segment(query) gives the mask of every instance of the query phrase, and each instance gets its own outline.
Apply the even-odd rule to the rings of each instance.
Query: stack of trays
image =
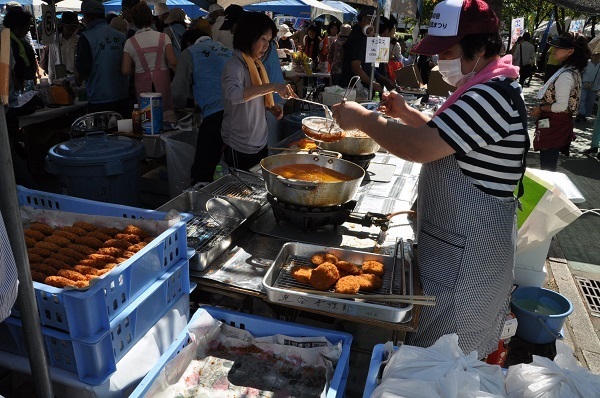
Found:
[[[42,328],[42,332],[50,365],[75,373],[82,382],[92,385],[103,384],[116,369],[116,364],[181,297],[190,293],[189,270],[186,236],[186,222],[192,217],[185,214],[180,221],[161,234],[135,255],[105,275],[95,284],[88,289],[80,291],[55,288],[41,283],[33,282]],[[19,187],[18,194],[20,204],[43,209],[58,210],[93,215],[165,220],[165,213],[30,190]],[[13,308],[12,316],[0,325],[0,350],[27,357],[22,325],[18,308]]]

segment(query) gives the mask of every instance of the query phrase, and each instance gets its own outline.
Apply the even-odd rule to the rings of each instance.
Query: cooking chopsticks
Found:
[[[397,295],[375,294],[371,295],[361,294],[346,294],[323,291],[318,291],[310,289],[294,288],[289,289],[295,291],[320,295],[333,298],[350,299],[359,299],[367,301],[376,301],[411,304],[429,306],[434,306],[436,302],[435,296],[409,295]]]

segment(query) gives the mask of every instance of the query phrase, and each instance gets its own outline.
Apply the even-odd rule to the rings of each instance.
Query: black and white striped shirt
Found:
[[[510,88],[521,91],[521,87],[517,82],[511,81],[503,82],[504,78],[496,78],[484,83],[475,85],[462,94],[458,100],[428,122],[428,126],[437,128],[441,136],[456,152],[456,158],[463,173],[473,182],[476,187],[489,194],[503,200],[512,198],[515,187],[522,174],[522,162],[527,140],[527,131],[517,107],[499,85],[510,83]]]

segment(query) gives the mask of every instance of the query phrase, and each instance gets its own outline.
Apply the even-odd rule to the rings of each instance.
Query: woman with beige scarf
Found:
[[[222,76],[222,85],[224,105],[224,114],[221,132],[225,146],[224,155],[225,162],[230,166],[243,170],[247,170],[268,155],[267,143],[268,129],[265,113],[265,108],[271,111],[279,120],[283,115],[282,109],[274,103],[272,92],[278,93],[284,99],[296,96],[289,85],[270,83],[263,65],[260,60],[268,49],[271,40],[277,33],[277,28],[274,22],[265,14],[254,12],[247,12],[242,15],[237,23],[233,42],[235,51],[233,56],[225,66]]]

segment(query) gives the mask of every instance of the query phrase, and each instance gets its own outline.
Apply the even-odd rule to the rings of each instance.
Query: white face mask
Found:
[[[456,87],[460,87],[466,83],[476,74],[475,69],[479,61],[480,57],[478,59],[473,69],[469,74],[463,75],[461,65],[461,57],[455,59],[449,60],[438,60],[439,71],[442,76],[443,80],[449,84]]]

